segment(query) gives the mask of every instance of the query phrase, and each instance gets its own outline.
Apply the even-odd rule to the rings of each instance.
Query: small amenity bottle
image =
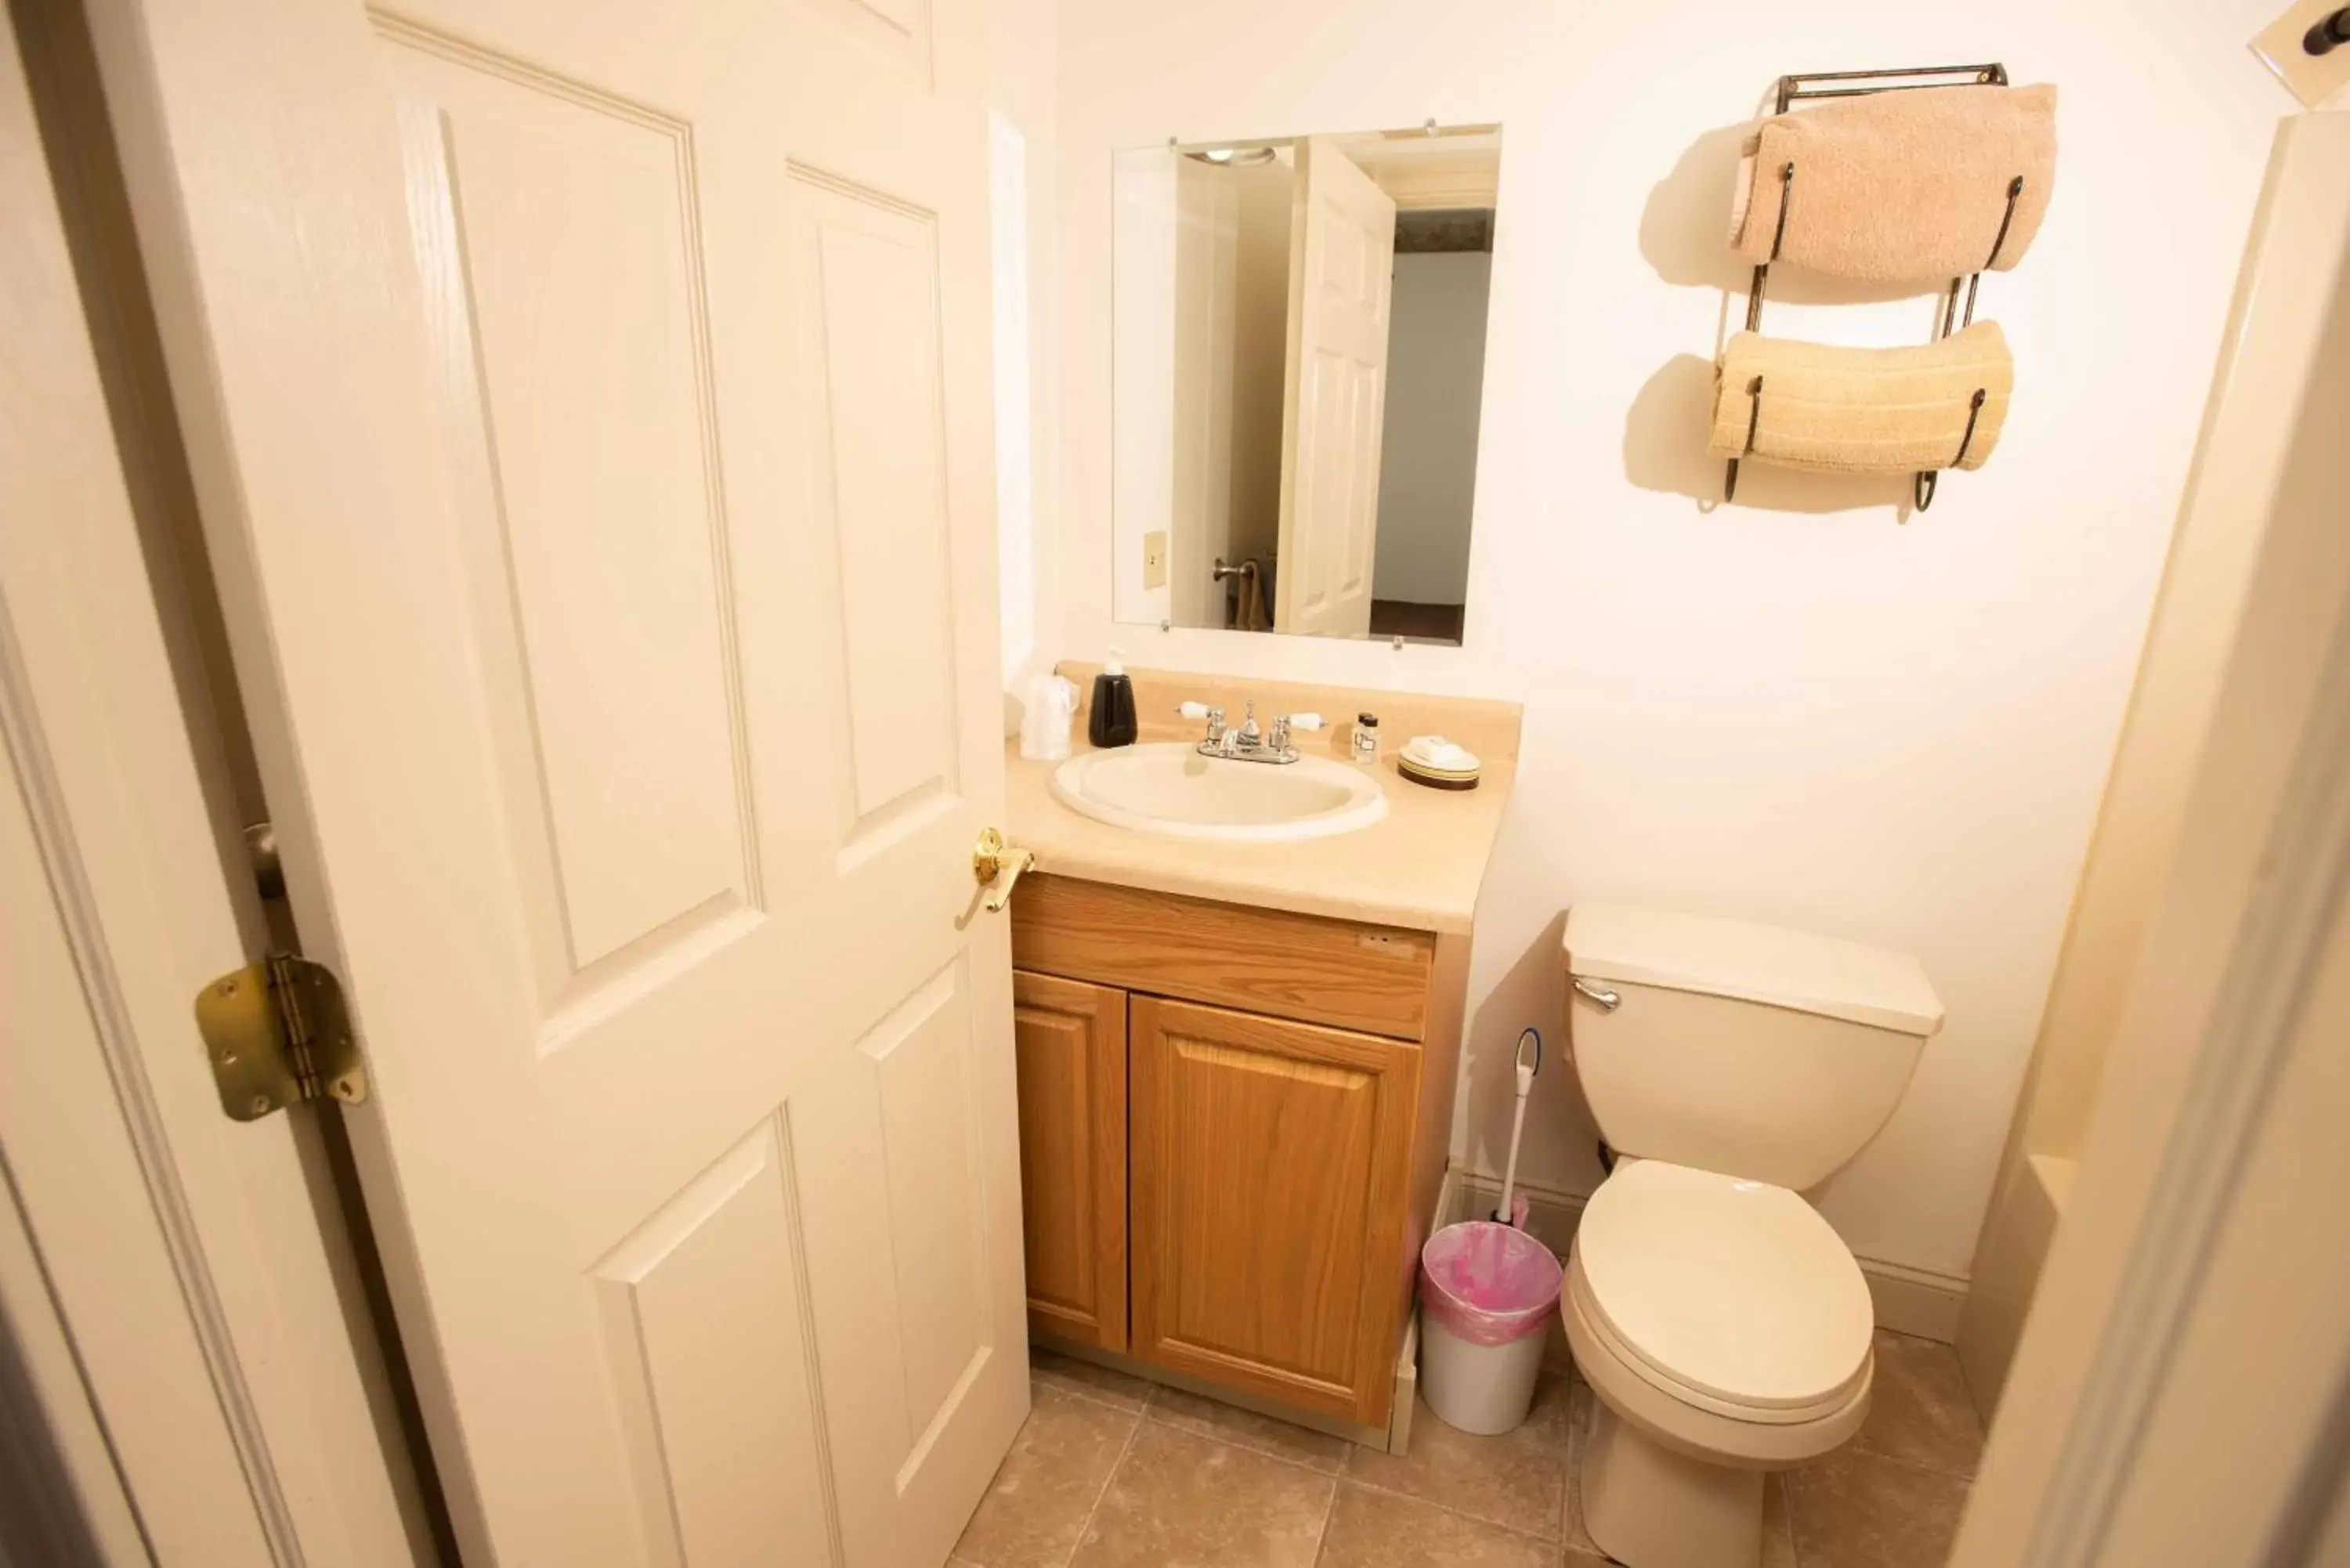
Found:
[[[1138,735],[1138,715],[1131,680],[1124,673],[1120,650],[1112,647],[1107,662],[1094,681],[1088,720],[1088,739],[1097,749],[1133,744]]]

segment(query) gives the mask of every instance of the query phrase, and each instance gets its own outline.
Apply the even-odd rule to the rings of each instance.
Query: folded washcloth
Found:
[[[1981,466],[1998,442],[2014,380],[2012,356],[1997,324],[1983,320],[1929,346],[1885,348],[1835,347],[1738,333],[1729,340],[1719,368],[1709,454],[1718,458],[1749,457],[1794,467],[1853,473],[1895,473]],[[1762,382],[1758,417],[1751,389],[1758,376]],[[1971,407],[1978,390],[1984,395],[1979,410]]]
[[[1740,256],[1757,265],[1773,259],[1787,163],[1794,164],[1794,192],[1778,259],[1835,276],[1878,281],[1928,280],[2014,266],[2029,248],[2047,207],[2055,163],[2054,86],[1967,86],[1891,91],[1840,99],[1763,119],[1748,138],[1733,203],[1731,243]],[[2020,175],[2024,182],[2002,239],[2010,185]]]

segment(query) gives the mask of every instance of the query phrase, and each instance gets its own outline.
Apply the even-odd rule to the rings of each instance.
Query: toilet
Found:
[[[1866,1281],[1840,1237],[1803,1196],[1854,1158],[1893,1113],[1943,1009],[1914,956],[1776,928],[1619,905],[1580,904],[1565,922],[1568,1047],[1584,1096],[1616,1163],[1585,1208],[1568,1261],[1560,1308],[1575,1363],[1596,1397],[1579,1472],[1585,1524],[1596,1545],[1629,1568],[1758,1568],[1765,1474],[1822,1458],[1856,1432],[1871,1400],[1874,1313]]]

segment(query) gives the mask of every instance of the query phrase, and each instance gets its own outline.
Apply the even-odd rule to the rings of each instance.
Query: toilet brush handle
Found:
[[[1514,1179],[1527,1102],[1542,1059],[1542,1040],[1539,1031],[1530,1026],[1521,1033],[1514,1057],[1515,1077],[1515,1100],[1511,1137],[1505,1169],[1501,1209],[1495,1217],[1502,1224],[1516,1224]]]
[[[1515,1204],[1514,1176],[1521,1145],[1527,1097],[1523,1088],[1515,1099],[1512,1130],[1500,1208],[1495,1218],[1501,1224],[1515,1224]],[[1532,1074],[1522,1071],[1521,1083],[1530,1085]]]

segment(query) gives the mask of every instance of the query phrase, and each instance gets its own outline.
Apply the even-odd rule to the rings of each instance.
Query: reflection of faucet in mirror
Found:
[[[1117,154],[1113,206],[1114,400],[1113,615],[1120,621],[1458,643],[1463,621],[1501,133],[1488,125],[1158,146]]]

